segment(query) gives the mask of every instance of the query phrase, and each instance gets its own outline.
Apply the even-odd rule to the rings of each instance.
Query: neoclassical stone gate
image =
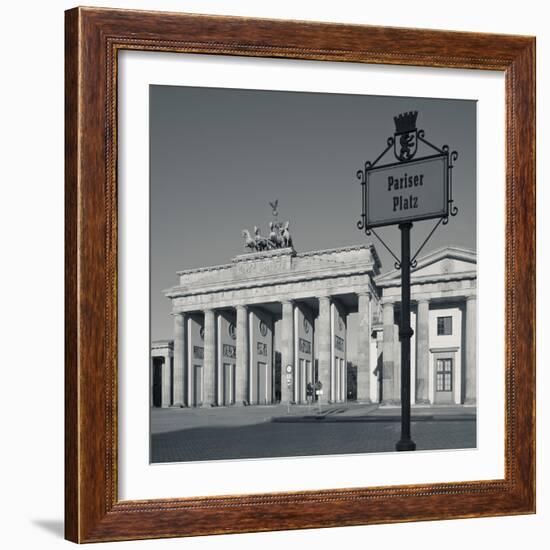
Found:
[[[174,404],[193,405],[250,404],[272,403],[274,399],[274,323],[280,321],[280,354],[284,379],[281,383],[281,400],[305,404],[307,384],[320,379],[323,385],[322,401],[343,402],[346,398],[346,335],[347,315],[351,312],[358,312],[363,330],[359,331],[357,364],[358,400],[370,400],[370,334],[371,310],[378,307],[378,299],[373,280],[379,273],[380,263],[373,246],[356,246],[298,254],[291,247],[239,255],[228,264],[178,272],[179,284],[164,293],[171,299],[174,322]],[[287,384],[286,374],[290,374],[291,384]]]
[[[349,397],[348,378],[349,368],[356,374],[356,401],[366,403],[377,401],[389,404],[399,404],[400,358],[398,336],[399,302],[399,272],[381,273],[381,265],[374,245],[364,245],[300,253],[289,247],[251,252],[237,256],[228,264],[180,271],[178,284],[164,292],[171,301],[174,330],[173,341],[153,343],[151,380],[153,385],[155,357],[163,356],[162,387],[162,406],[190,406],[268,405],[278,401],[302,404],[308,402],[307,386],[321,380],[323,389],[318,398],[323,403],[344,403]],[[476,255],[472,251],[448,247],[422,257],[412,275],[413,327],[411,396],[416,404],[474,404],[476,399]],[[352,336],[355,340],[353,359],[349,355],[350,325],[348,319],[352,313],[356,318]]]

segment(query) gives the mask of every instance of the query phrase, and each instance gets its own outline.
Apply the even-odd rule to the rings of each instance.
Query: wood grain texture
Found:
[[[76,512],[78,508],[78,392],[78,286],[77,282],[78,264],[77,250],[78,242],[77,225],[78,183],[78,122],[78,58],[77,33],[66,32],[65,41],[65,86],[66,90],[65,105],[65,320],[65,456],[65,478],[72,481],[65,483],[65,536],[72,541],[78,539],[77,527],[78,519]],[[67,29],[77,26],[78,12],[72,11],[66,13],[66,23]]]
[[[535,506],[535,43],[533,37],[224,17],[87,8],[77,8],[66,12],[66,452],[66,538],[76,542],[87,542],[228,533],[533,513]],[[173,52],[291,58],[504,71],[506,86],[506,403],[505,479],[460,483],[314,491],[291,493],[119,502],[117,494],[117,157],[116,126],[117,52],[122,49],[153,50]]]

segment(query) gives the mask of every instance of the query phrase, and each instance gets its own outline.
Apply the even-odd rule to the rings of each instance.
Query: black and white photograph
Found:
[[[469,100],[150,85],[150,459],[152,463],[203,461],[476,448],[477,399],[476,322],[477,297],[476,206],[476,101]]]

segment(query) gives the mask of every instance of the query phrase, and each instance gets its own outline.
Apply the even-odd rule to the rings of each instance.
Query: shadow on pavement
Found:
[[[326,422],[265,422],[260,424],[225,427],[199,427],[154,434],[151,438],[151,458],[153,463],[166,462],[202,461],[252,458],[272,458],[382,452],[393,452],[400,433],[400,424],[386,417],[385,421],[369,422]],[[413,422],[413,437],[419,450],[461,449],[476,448],[476,423],[468,420],[431,421],[427,419],[421,422]]]

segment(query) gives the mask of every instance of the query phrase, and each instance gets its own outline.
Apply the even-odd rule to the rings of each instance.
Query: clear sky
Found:
[[[393,116],[406,111],[419,110],[417,128],[425,130],[427,139],[439,146],[447,144],[460,155],[453,173],[455,203],[459,208],[459,215],[436,232],[422,253],[447,245],[476,249],[476,101],[440,99],[161,86],[150,86],[151,284],[151,339],[171,338],[173,329],[170,304],[160,291],[178,283],[176,272],[182,269],[227,263],[243,250],[242,229],[260,226],[264,235],[272,218],[269,201],[279,199],[279,219],[288,220],[297,252],[368,243],[367,237],[355,227],[361,213],[361,189],[355,173],[368,160],[374,160],[383,150],[394,129]],[[415,223],[412,233],[412,252],[424,240],[434,221]],[[393,226],[379,231],[399,256],[399,230]],[[393,259],[372,236],[385,271],[393,269]],[[388,152],[387,162],[394,162],[394,156]]]

